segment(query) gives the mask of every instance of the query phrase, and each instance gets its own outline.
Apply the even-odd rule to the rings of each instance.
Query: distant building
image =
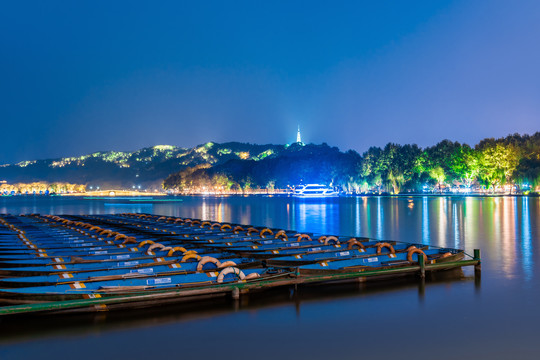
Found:
[[[296,141],[289,144],[285,144],[285,148],[287,148],[292,145],[295,144],[299,144],[297,145],[303,146],[305,145],[302,141],[300,129],[299,125],[298,127],[296,137]]]
[[[296,143],[301,144],[299,145],[304,145],[304,144],[301,139],[301,137],[300,128],[298,124],[297,136],[296,139]]]

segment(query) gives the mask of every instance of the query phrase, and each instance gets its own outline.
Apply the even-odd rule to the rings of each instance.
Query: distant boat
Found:
[[[319,198],[334,197],[338,197],[339,193],[329,186],[317,184],[308,184],[306,185],[298,185],[294,191],[293,196],[301,198]]]

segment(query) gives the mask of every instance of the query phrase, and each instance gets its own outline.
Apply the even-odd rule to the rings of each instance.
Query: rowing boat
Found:
[[[32,214],[28,216],[0,215],[0,277],[7,277],[0,280],[0,301],[12,303],[56,301],[159,292],[163,290],[213,288],[222,284],[251,283],[279,278],[289,279],[282,284],[290,283],[293,277],[298,281],[315,274],[329,275],[355,272],[360,273],[378,269],[413,269],[419,262],[419,257],[424,257],[426,264],[438,264],[462,259],[464,254],[462,250],[442,249],[427,245],[376,240],[367,238],[318,234],[244,225],[144,214],[125,214],[90,216],[56,216]]]

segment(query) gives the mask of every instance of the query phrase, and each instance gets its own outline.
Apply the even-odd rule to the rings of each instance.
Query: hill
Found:
[[[236,159],[257,161],[265,158],[274,156],[283,150],[285,146],[277,145],[258,145],[234,142],[219,144],[210,142],[191,148],[184,148],[167,145],[160,145],[131,152],[114,151],[96,152],[85,156],[25,161],[14,164],[0,165],[0,179],[12,183],[22,182],[26,183],[39,181],[52,182],[67,182],[102,188],[126,188],[139,187],[152,189],[156,188],[160,189],[164,178],[170,174],[191,167],[203,164],[217,165]]]
[[[343,153],[336,147],[331,147],[326,144],[318,145],[313,144],[303,145],[294,143],[273,156],[262,159],[232,159],[226,162],[212,166],[204,165],[185,169],[166,178],[164,182],[164,188],[168,190],[178,190],[197,193],[209,189],[213,191],[226,190],[246,190],[256,188],[279,188],[283,189],[302,183],[316,183],[340,185],[351,184],[358,178],[361,167],[361,158],[359,154],[353,151]]]

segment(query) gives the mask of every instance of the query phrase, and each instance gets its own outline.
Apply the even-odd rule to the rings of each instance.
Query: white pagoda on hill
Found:
[[[301,139],[301,136],[299,124],[298,127],[296,139],[296,143],[301,144],[299,145],[304,145],[304,144]]]

